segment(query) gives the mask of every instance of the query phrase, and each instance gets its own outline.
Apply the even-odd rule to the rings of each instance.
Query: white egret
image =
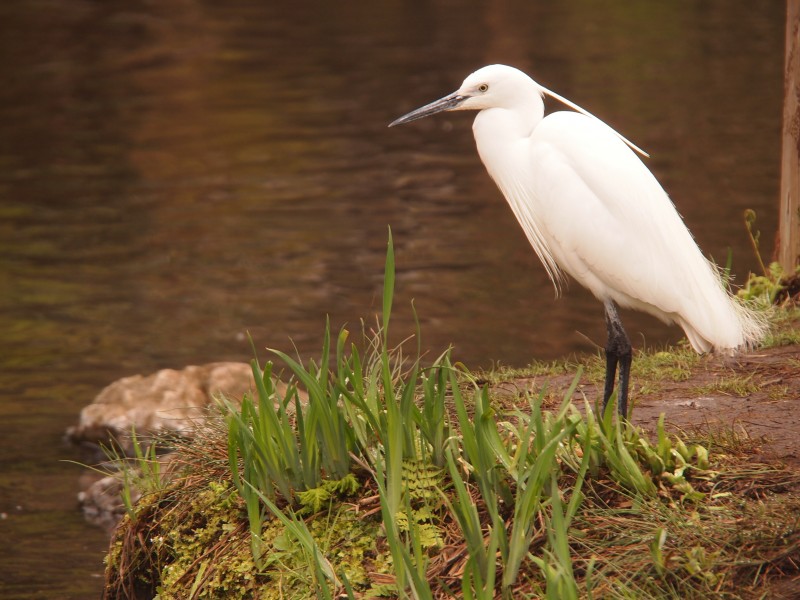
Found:
[[[389,127],[406,123],[443,111],[478,110],[472,128],[481,160],[506,199],[559,294],[566,273],[590,290],[604,305],[607,329],[606,364],[603,406],[610,400],[619,368],[618,412],[626,417],[632,347],[618,314],[617,306],[640,310],[682,327],[693,349],[699,353],[715,350],[729,352],[758,343],[764,335],[764,320],[738,302],[725,288],[717,268],[704,257],[663,188],[632,150],[641,151],[596,117],[540,85],[518,69],[503,65],[489,65],[469,75],[457,91],[396,119]],[[544,94],[552,96],[579,112],[563,111],[544,116]]]

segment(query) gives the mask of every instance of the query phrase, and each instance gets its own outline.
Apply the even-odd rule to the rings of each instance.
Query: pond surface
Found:
[[[398,270],[393,327],[398,339],[413,332],[412,298],[421,322],[423,346],[437,354],[452,343],[455,356],[471,367],[525,364],[603,345],[602,307],[574,284],[559,301],[511,213],[476,157],[468,113],[444,115],[396,129],[385,128],[396,116],[456,89],[467,73],[493,61],[512,64],[603,118],[652,154],[647,163],[668,190],[705,253],[724,263],[730,249],[738,282],[756,265],[741,221],[744,208],[757,209],[765,257],[770,257],[776,224],[785,6],[781,3],[680,2],[619,4],[503,1],[484,6],[447,1],[266,3],[189,1],[128,3],[5,0],[0,7],[0,325],[0,596],[4,598],[88,598],[100,593],[105,535],[82,521],[75,500],[81,468],[65,461],[81,457],[61,439],[64,430],[102,387],[118,377],[186,364],[250,359],[247,331],[259,347],[296,348],[306,359],[319,353],[325,318],[358,332],[362,318],[371,323],[379,309],[388,225],[394,233]],[[646,316],[625,315],[626,325],[637,347],[678,340],[681,333]]]

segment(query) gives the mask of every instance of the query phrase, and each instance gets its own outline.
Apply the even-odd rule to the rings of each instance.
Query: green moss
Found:
[[[189,591],[198,582],[196,598],[242,597],[253,596],[257,589],[255,567],[250,550],[246,529],[242,525],[240,502],[232,487],[211,481],[204,490],[193,496],[187,507],[174,506],[160,513],[159,532],[149,540],[157,551],[163,564],[159,576],[158,600],[177,600],[190,596]],[[225,568],[219,568],[223,562]]]
[[[313,538],[339,578],[346,577],[349,583],[357,589],[370,590],[371,575],[391,573],[391,563],[381,551],[381,525],[377,518],[364,518],[354,506],[335,500],[326,512],[316,514],[307,524]],[[314,570],[302,548],[279,521],[273,519],[266,523],[262,536],[266,549],[263,572],[257,575],[263,583],[258,598],[266,600],[315,598]]]
[[[232,486],[212,481],[199,490],[182,490],[178,481],[165,490],[161,499],[137,508],[137,523],[126,517],[118,530],[118,537],[113,540],[106,560],[110,571],[120,571],[126,544],[133,540],[138,553],[133,559],[140,565],[150,564],[150,569],[140,567],[136,576],[155,589],[155,600],[210,599],[214,598],[267,600],[315,598],[314,571],[301,547],[278,519],[266,519],[261,535],[265,551],[262,571],[258,570],[252,556],[246,515],[243,504]],[[382,528],[377,514],[365,519],[356,507],[335,494],[330,496],[325,508],[308,519],[309,530],[338,577],[345,576],[351,585],[367,597],[380,595],[392,569],[389,553],[383,547]],[[352,492],[359,482],[352,476],[346,481],[330,482],[330,490]],[[375,589],[371,587],[376,575],[385,575]]]

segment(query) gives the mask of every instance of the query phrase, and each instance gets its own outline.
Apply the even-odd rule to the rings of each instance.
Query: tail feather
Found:
[[[685,311],[677,320],[679,325],[683,328],[692,347],[701,354],[713,350],[726,353],[753,348],[762,342],[767,332],[767,320],[764,312],[755,310],[728,292],[718,270],[713,264],[709,263],[710,270],[716,281],[716,286],[698,286],[702,291],[701,298],[695,298],[691,305],[693,310]]]

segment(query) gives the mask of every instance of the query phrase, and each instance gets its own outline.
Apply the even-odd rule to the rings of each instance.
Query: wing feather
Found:
[[[713,347],[731,349],[747,344],[760,337],[763,326],[755,315],[738,304],[724,288],[717,270],[702,254],[667,194],[638,157],[616,136],[590,118],[574,113],[565,112],[551,114],[539,124],[528,141],[527,168],[513,171],[530,174],[527,182],[515,180],[506,196],[529,238],[535,237],[541,249],[533,245],[538,255],[547,257],[602,300],[611,299],[623,306],[645,311],[665,321],[680,323],[696,350],[706,351]]]

